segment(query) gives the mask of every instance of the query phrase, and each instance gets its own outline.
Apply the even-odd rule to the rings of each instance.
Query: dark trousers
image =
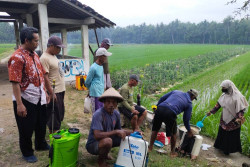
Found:
[[[54,102],[54,127],[53,131],[55,131],[59,130],[61,126],[61,122],[62,122],[64,118],[65,110],[64,101],[65,91],[61,92],[56,94],[57,101]],[[52,99],[51,101],[47,106],[47,125],[50,131],[51,129],[52,131],[52,116],[53,108],[53,104]]]
[[[35,148],[37,149],[41,149],[47,146],[46,139],[45,141],[46,129],[46,106],[44,105],[41,106],[40,101],[37,105],[33,104],[22,98],[22,101],[27,111],[27,116],[25,117],[21,117],[17,115],[17,105],[16,101],[13,101],[14,108],[14,112],[18,128],[19,134],[19,142],[21,151],[24,157],[25,156],[29,156],[33,155],[34,150],[32,148],[32,135],[34,130],[35,132]]]

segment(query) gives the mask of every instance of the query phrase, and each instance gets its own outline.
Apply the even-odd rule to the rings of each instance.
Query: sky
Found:
[[[117,24],[117,26],[124,27],[135,24],[135,25],[139,25],[143,23],[155,25],[161,23],[167,24],[177,19],[182,22],[198,23],[205,20],[210,21],[222,22],[224,18],[230,15],[234,17],[234,11],[242,5],[245,0],[237,0],[237,3],[235,4],[226,5],[229,0],[77,0],[82,3],[92,8],[97,12]],[[236,19],[241,19],[244,15],[240,17],[236,17]]]

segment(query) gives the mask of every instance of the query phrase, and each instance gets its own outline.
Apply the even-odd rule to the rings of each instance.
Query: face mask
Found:
[[[228,93],[228,89],[222,89],[223,94],[224,93]]]

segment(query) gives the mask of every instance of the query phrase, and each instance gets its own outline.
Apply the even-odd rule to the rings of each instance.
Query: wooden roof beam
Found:
[[[15,22],[17,20],[11,19],[3,19],[5,20],[0,19],[0,22]]]
[[[0,2],[6,2],[17,3],[21,3],[36,4],[46,4],[51,0],[0,0]]]
[[[58,26],[50,27],[49,29],[50,33],[60,32],[62,28],[63,29],[67,29],[65,30],[72,29],[79,29],[80,31],[80,25],[60,25],[62,26]]]
[[[56,18],[48,18],[48,22],[50,23],[61,24],[66,24],[81,25],[88,25],[93,24],[95,23],[95,19],[94,19],[91,17],[85,19],[84,20],[72,19]]]
[[[0,15],[0,19],[21,19],[21,17],[17,16],[12,16]]]
[[[33,5],[28,9],[28,13],[32,13],[31,14],[37,11],[38,11],[38,6],[39,5],[35,4]]]
[[[63,2],[71,6],[72,6],[77,9],[83,12],[84,13],[85,13],[97,20],[98,20],[104,23],[105,25],[106,23],[109,27],[113,27],[113,25],[107,21],[104,20],[100,18],[94,14],[76,5],[67,0],[62,0]]]
[[[10,8],[0,7],[0,12],[13,13],[19,13],[23,14],[24,13],[28,13],[28,11],[24,9],[12,8]]]

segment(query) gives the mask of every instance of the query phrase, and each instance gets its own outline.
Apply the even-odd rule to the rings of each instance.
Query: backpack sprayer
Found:
[[[52,167],[74,167],[77,165],[78,155],[78,149],[80,137],[79,129],[75,128],[70,128],[65,130],[63,129],[53,134],[54,130],[54,115],[55,111],[54,108],[55,104],[54,97],[55,81],[54,79],[52,85],[53,89],[52,114],[52,134],[49,135],[50,140],[50,144],[49,159],[50,157],[49,166]]]

